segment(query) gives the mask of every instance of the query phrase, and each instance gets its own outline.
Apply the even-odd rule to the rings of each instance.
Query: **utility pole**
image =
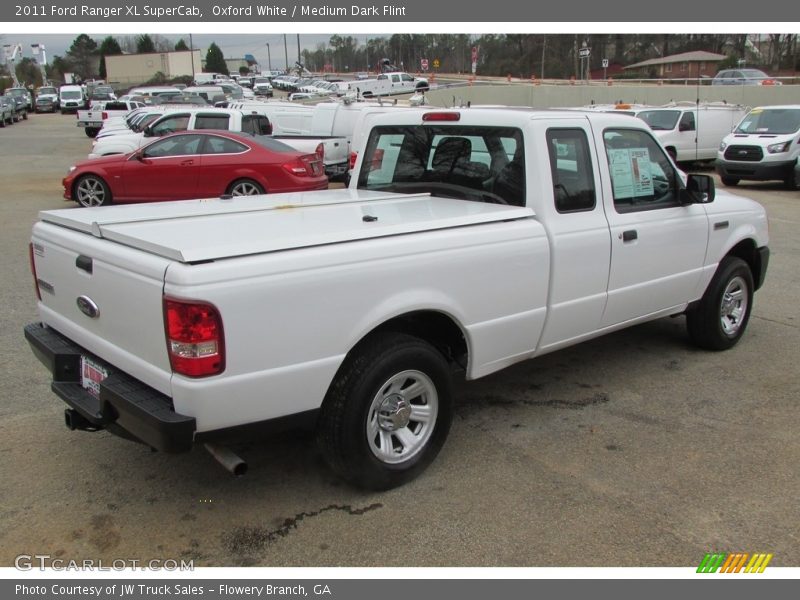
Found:
[[[298,55],[297,61],[298,63],[302,63],[301,58],[300,41],[299,32],[297,35],[297,57]]]
[[[271,67],[271,59],[270,46],[269,42],[266,43],[268,55],[268,67],[271,75],[272,68]]]
[[[288,52],[287,39],[286,34],[283,34],[285,51],[285,61],[287,74],[289,72],[288,57]]]
[[[195,73],[196,73],[195,69],[194,54],[194,49],[192,35],[190,32],[189,36],[190,40],[189,48],[190,47],[191,64],[192,74],[192,79],[194,83],[195,77]]]

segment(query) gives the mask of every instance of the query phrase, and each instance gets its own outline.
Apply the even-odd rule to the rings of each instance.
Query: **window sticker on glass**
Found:
[[[638,197],[654,195],[654,189],[649,152],[647,148],[632,148],[628,149],[608,149],[608,155],[615,199]]]

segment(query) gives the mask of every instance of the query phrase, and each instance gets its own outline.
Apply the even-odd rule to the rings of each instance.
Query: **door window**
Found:
[[[610,173],[615,208],[619,213],[678,206],[678,188],[676,171],[660,146],[649,134],[641,130],[621,129],[610,129],[605,131],[603,136]]]
[[[143,156],[146,158],[157,158],[192,155],[197,154],[201,140],[201,136],[197,135],[182,135],[172,137],[155,142],[144,149]]]

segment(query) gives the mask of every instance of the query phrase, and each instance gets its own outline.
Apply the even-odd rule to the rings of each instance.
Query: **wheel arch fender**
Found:
[[[404,302],[409,294],[404,293],[377,306],[365,316],[355,328],[347,347],[347,351],[341,364],[344,364],[368,340],[377,335],[390,331],[410,334],[424,340],[432,345],[440,352],[456,371],[461,370],[469,372],[469,360],[472,355],[471,348],[472,343],[462,315],[449,304],[442,301],[418,302]]]

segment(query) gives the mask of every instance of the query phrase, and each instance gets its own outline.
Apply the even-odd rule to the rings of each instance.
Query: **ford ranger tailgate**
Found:
[[[115,244],[81,233],[43,222],[35,224],[32,240],[32,251],[38,290],[40,295],[39,310],[42,321],[88,351],[87,358],[95,354],[163,393],[168,393],[171,373],[163,325],[163,290],[164,275],[170,260]]]
[[[534,213],[529,208],[433,197],[428,194],[403,194],[350,190],[329,190],[320,192],[188,201],[75,210],[46,211],[39,215],[43,221],[78,230],[168,259],[188,263],[328,244],[531,217]]]

